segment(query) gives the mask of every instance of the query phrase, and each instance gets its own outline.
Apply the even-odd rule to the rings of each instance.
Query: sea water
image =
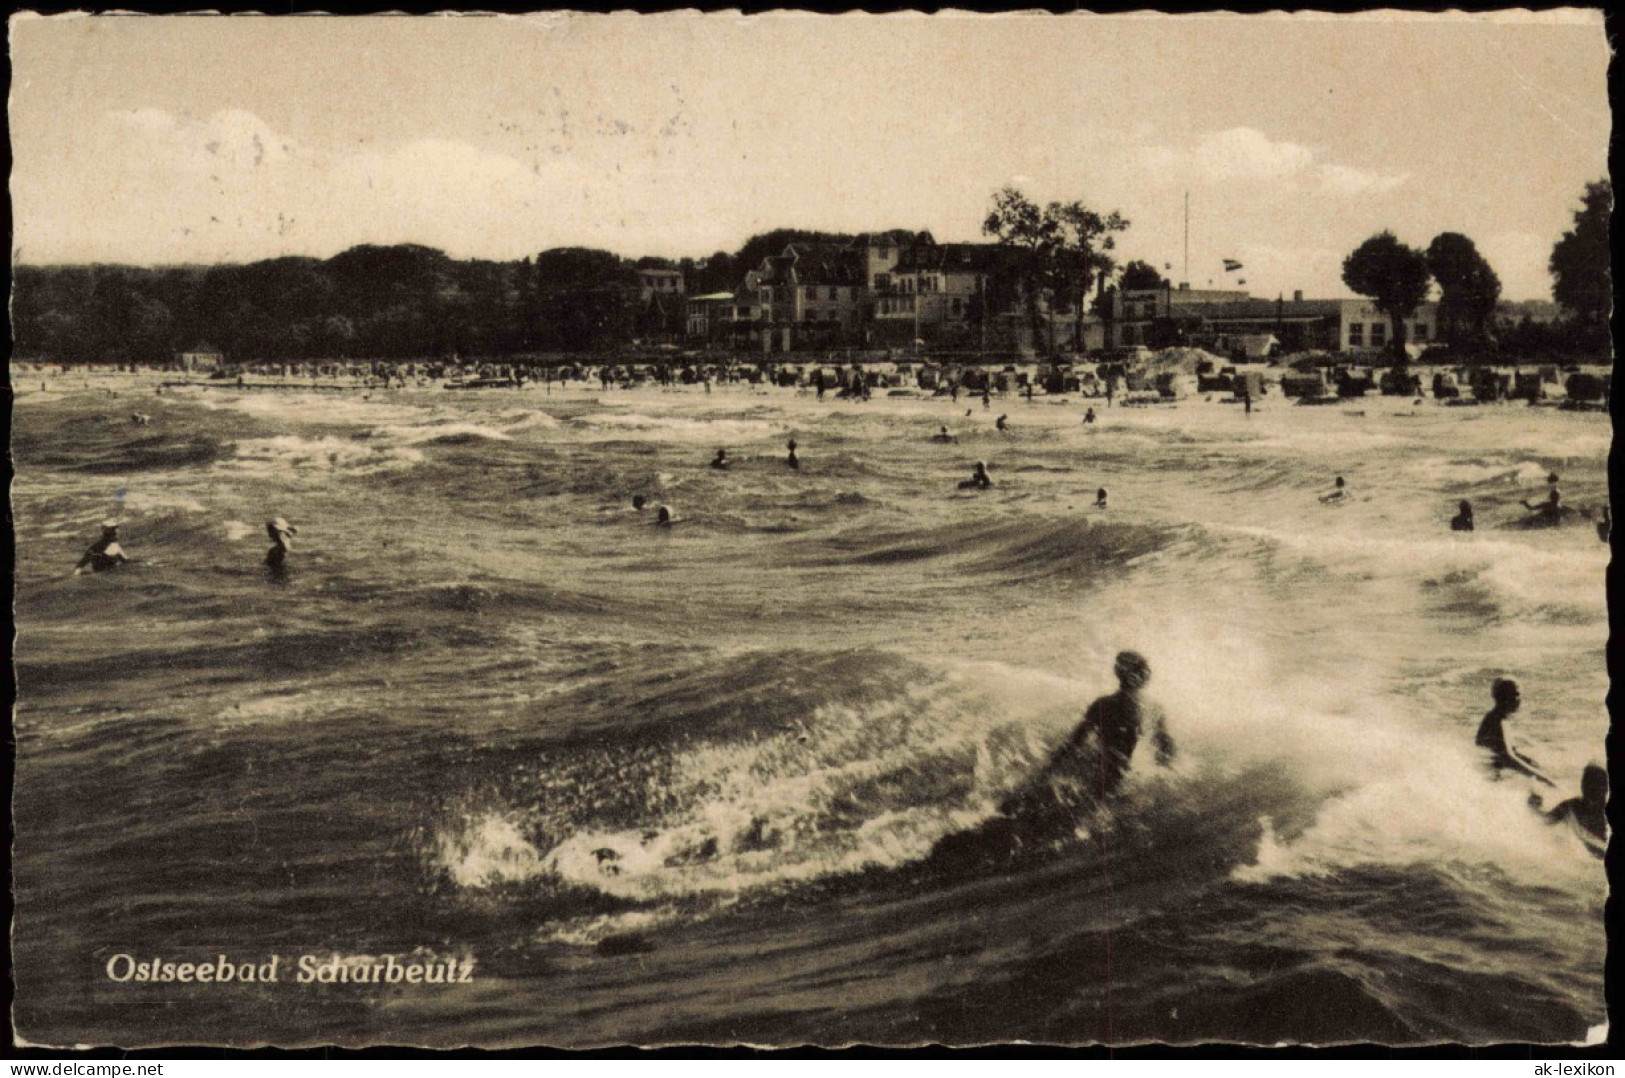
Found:
[[[277,392],[217,388],[154,392],[148,380],[67,378],[15,401],[17,579],[16,1018],[23,1037],[46,1043],[462,1044],[1072,1042],[1583,1041],[1603,1024],[1603,863],[1527,807],[1528,785],[1489,779],[1471,744],[1495,677],[1515,677],[1526,701],[1508,732],[1569,797],[1606,734],[1607,547],[1587,520],[1531,529],[1520,500],[1540,501],[1555,470],[1569,506],[1605,503],[1608,417],[1517,405],[1457,408],[1378,397],[1317,409],[1268,397],[1250,413],[1212,399],[1135,410],[1068,398],[834,400],[768,387]],[[1072,729],[1126,647],[1142,651],[1180,752],[1169,770],[1138,760],[1121,799],[1019,864],[944,869],[929,856],[939,840],[984,824]],[[280,980],[200,984],[119,982],[120,957],[282,964]],[[468,983],[294,982],[300,961],[363,968],[384,958],[473,971]],[[111,515],[132,565],[75,578],[73,563]],[[300,528],[284,575],[266,571],[264,522],[281,515]],[[1458,500],[1473,501],[1478,531],[1448,530]],[[1353,497],[1338,506],[1318,501],[1340,474]],[[982,459],[996,486],[957,489]]]

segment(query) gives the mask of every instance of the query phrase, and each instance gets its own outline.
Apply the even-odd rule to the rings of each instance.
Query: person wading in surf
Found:
[[[291,551],[292,536],[297,534],[297,528],[288,523],[284,518],[278,517],[266,523],[267,534],[273,544],[266,554],[265,564],[273,570],[283,569],[287,554]]]
[[[1531,777],[1549,786],[1555,785],[1539,772],[1535,763],[1514,751],[1508,744],[1504,727],[1506,719],[1519,710],[1521,698],[1516,681],[1500,677],[1492,683],[1492,697],[1494,705],[1481,722],[1475,741],[1476,746],[1487,751],[1490,756],[1489,765],[1495,777],[1499,778],[1502,772],[1510,771]]]
[[[1598,764],[1589,764],[1583,769],[1580,787],[1580,796],[1563,801],[1552,810],[1543,814],[1548,821],[1555,824],[1571,820],[1601,842],[1606,842],[1606,805],[1609,787],[1607,770]],[[1543,808],[1539,795],[1530,794],[1530,805],[1537,809]]]
[[[1116,794],[1141,737],[1149,731],[1159,766],[1168,766],[1177,752],[1161,708],[1142,698],[1142,691],[1151,678],[1148,661],[1136,651],[1124,651],[1117,655],[1113,670],[1119,682],[1119,691],[1099,698],[1090,704],[1081,723],[1053,755],[1039,778],[1041,784],[1053,777],[1066,778],[1103,800]],[[1018,811],[1027,798],[1019,794],[1001,807],[1004,812]],[[1091,755],[1087,750],[1091,738],[1098,739],[1097,751]]]

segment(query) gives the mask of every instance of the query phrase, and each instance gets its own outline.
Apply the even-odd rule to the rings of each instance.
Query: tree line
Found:
[[[1613,305],[1608,229],[1612,203],[1611,182],[1604,180],[1588,184],[1572,226],[1555,244],[1547,266],[1553,278],[1553,298],[1567,315],[1559,325],[1495,327],[1494,316],[1501,293],[1501,281],[1470,238],[1455,232],[1440,233],[1424,250],[1406,246],[1389,230],[1371,236],[1345,258],[1342,279],[1352,291],[1371,298],[1375,307],[1393,321],[1392,347],[1397,357],[1405,357],[1406,335],[1405,320],[1413,317],[1436,281],[1439,288],[1438,319],[1441,337],[1453,349],[1600,353],[1610,348],[1608,320]]]
[[[319,359],[398,359],[448,355],[512,357],[529,353],[586,351],[620,345],[641,337],[681,335],[685,327],[681,296],[649,301],[638,290],[639,269],[681,270],[690,295],[732,291],[749,271],[793,243],[849,244],[858,237],[844,233],[781,228],[750,237],[738,250],[696,259],[627,258],[594,248],[556,248],[516,262],[456,259],[421,245],[357,246],[327,259],[286,257],[232,265],[145,268],[113,265],[15,267],[12,311],[16,355],[60,362],[168,362],[176,353],[211,348],[233,359],[296,361]],[[1075,317],[1079,339],[1086,313],[1109,313],[1111,288],[1161,288],[1162,276],[1144,261],[1118,267],[1113,255],[1117,236],[1130,226],[1119,212],[1099,213],[1076,201],[1038,204],[1008,186],[995,193],[982,231],[996,242],[985,294],[974,298],[973,322],[993,311],[1026,309],[1035,344],[1042,344],[1041,306]],[[1500,281],[1468,236],[1443,232],[1424,250],[1412,249],[1385,231],[1365,241],[1344,261],[1343,280],[1395,321],[1394,349],[1404,352],[1404,322],[1439,285],[1441,334],[1454,347],[1490,344]],[[1550,260],[1554,297],[1569,317],[1551,331],[1523,328],[1501,343],[1570,351],[1607,349],[1612,295],[1608,245],[1611,186],[1607,180],[1588,185],[1572,227],[1556,244]],[[898,246],[934,243],[929,233],[895,230],[877,235]]]

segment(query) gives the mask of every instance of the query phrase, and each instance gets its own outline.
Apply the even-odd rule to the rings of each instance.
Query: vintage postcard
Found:
[[[19,1043],[48,1046],[412,1046],[1594,1043],[1603,1039],[1611,337],[1608,45],[1599,11],[1231,16],[670,14],[310,18],[15,15],[10,24],[16,710],[14,1016]]]

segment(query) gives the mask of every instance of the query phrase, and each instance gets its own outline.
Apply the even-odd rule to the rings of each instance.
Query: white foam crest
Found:
[[[176,509],[188,512],[203,512],[207,509],[201,502],[187,495],[148,488],[136,488],[128,490],[123,500],[125,510],[139,512],[150,512],[168,509]]]
[[[1357,865],[1452,861],[1472,865],[1489,864],[1529,882],[1601,880],[1601,872],[1576,841],[1544,823],[1526,804],[1529,788],[1519,782],[1492,782],[1465,728],[1441,727],[1436,717],[1413,713],[1404,697],[1370,691],[1388,678],[1375,657],[1344,656],[1335,682],[1272,662],[1267,646],[1234,623],[1221,632],[1195,618],[1175,615],[1160,619],[1147,654],[1154,672],[1149,692],[1164,706],[1182,758],[1178,770],[1190,774],[1199,762],[1230,770],[1263,763],[1275,763],[1320,804],[1314,822],[1303,834],[1284,842],[1268,825],[1254,864],[1237,870],[1238,879],[1259,880],[1275,876],[1323,873]]]
[[[418,425],[389,425],[373,428],[369,433],[369,437],[385,441],[393,445],[415,445],[451,437],[476,437],[490,440],[507,441],[512,439],[509,434],[495,428],[471,422],[441,421]]]
[[[284,476],[288,474],[313,473],[326,475],[338,472],[360,475],[410,469],[424,460],[422,451],[406,446],[374,446],[336,437],[304,438],[292,434],[269,438],[247,439],[234,444],[234,456],[216,466],[256,476]]]
[[[575,425],[586,432],[619,440],[651,438],[704,445],[723,445],[770,435],[785,429],[781,424],[761,420],[741,419],[697,419],[641,413],[621,413],[583,417],[574,421]]]
[[[471,889],[485,888],[504,883],[523,882],[543,872],[542,858],[514,820],[500,813],[488,812],[460,821],[459,826],[441,829],[437,837],[436,865],[448,873],[458,886]]]
[[[1572,611],[1606,615],[1605,579],[1610,549],[1593,541],[1578,546],[1540,547],[1487,533],[1438,533],[1430,537],[1396,537],[1238,525],[1213,525],[1215,529],[1258,538],[1332,566],[1354,566],[1367,573],[1376,573],[1405,582],[1420,584],[1453,576],[1486,584],[1517,613],[1553,607],[1555,602]],[[1589,537],[1590,529],[1575,524],[1574,532]]]
[[[239,542],[254,531],[253,527],[244,522],[236,520],[225,521],[226,539],[231,542]]]
[[[224,398],[204,394],[197,401],[210,410],[235,410],[258,418],[290,423],[354,423],[360,425],[407,424],[425,415],[424,409],[409,405],[368,400],[355,393],[279,391],[246,391]]]
[[[666,791],[688,806],[671,817],[640,831],[585,830],[569,836],[543,857],[549,869],[565,880],[627,898],[649,899],[699,893],[736,893],[750,888],[898,865],[924,857],[941,837],[983,819],[1001,793],[1020,778],[1065,725],[1078,694],[1075,683],[995,664],[976,664],[976,671],[961,671],[943,685],[917,687],[895,700],[858,709],[836,706],[819,707],[807,720],[753,741],[710,744],[687,750],[674,760]],[[974,761],[971,796],[957,806],[928,797],[912,803],[906,790],[876,805],[865,786],[917,769],[922,775],[940,769],[943,754],[962,754]],[[863,817],[830,826],[842,803]],[[990,734],[1014,728],[1015,733],[1006,744],[989,745]]]
[[[541,411],[522,409],[513,409],[499,414],[497,418],[503,421],[505,430],[511,432],[537,428],[546,429],[558,428],[558,422],[553,416]]]

